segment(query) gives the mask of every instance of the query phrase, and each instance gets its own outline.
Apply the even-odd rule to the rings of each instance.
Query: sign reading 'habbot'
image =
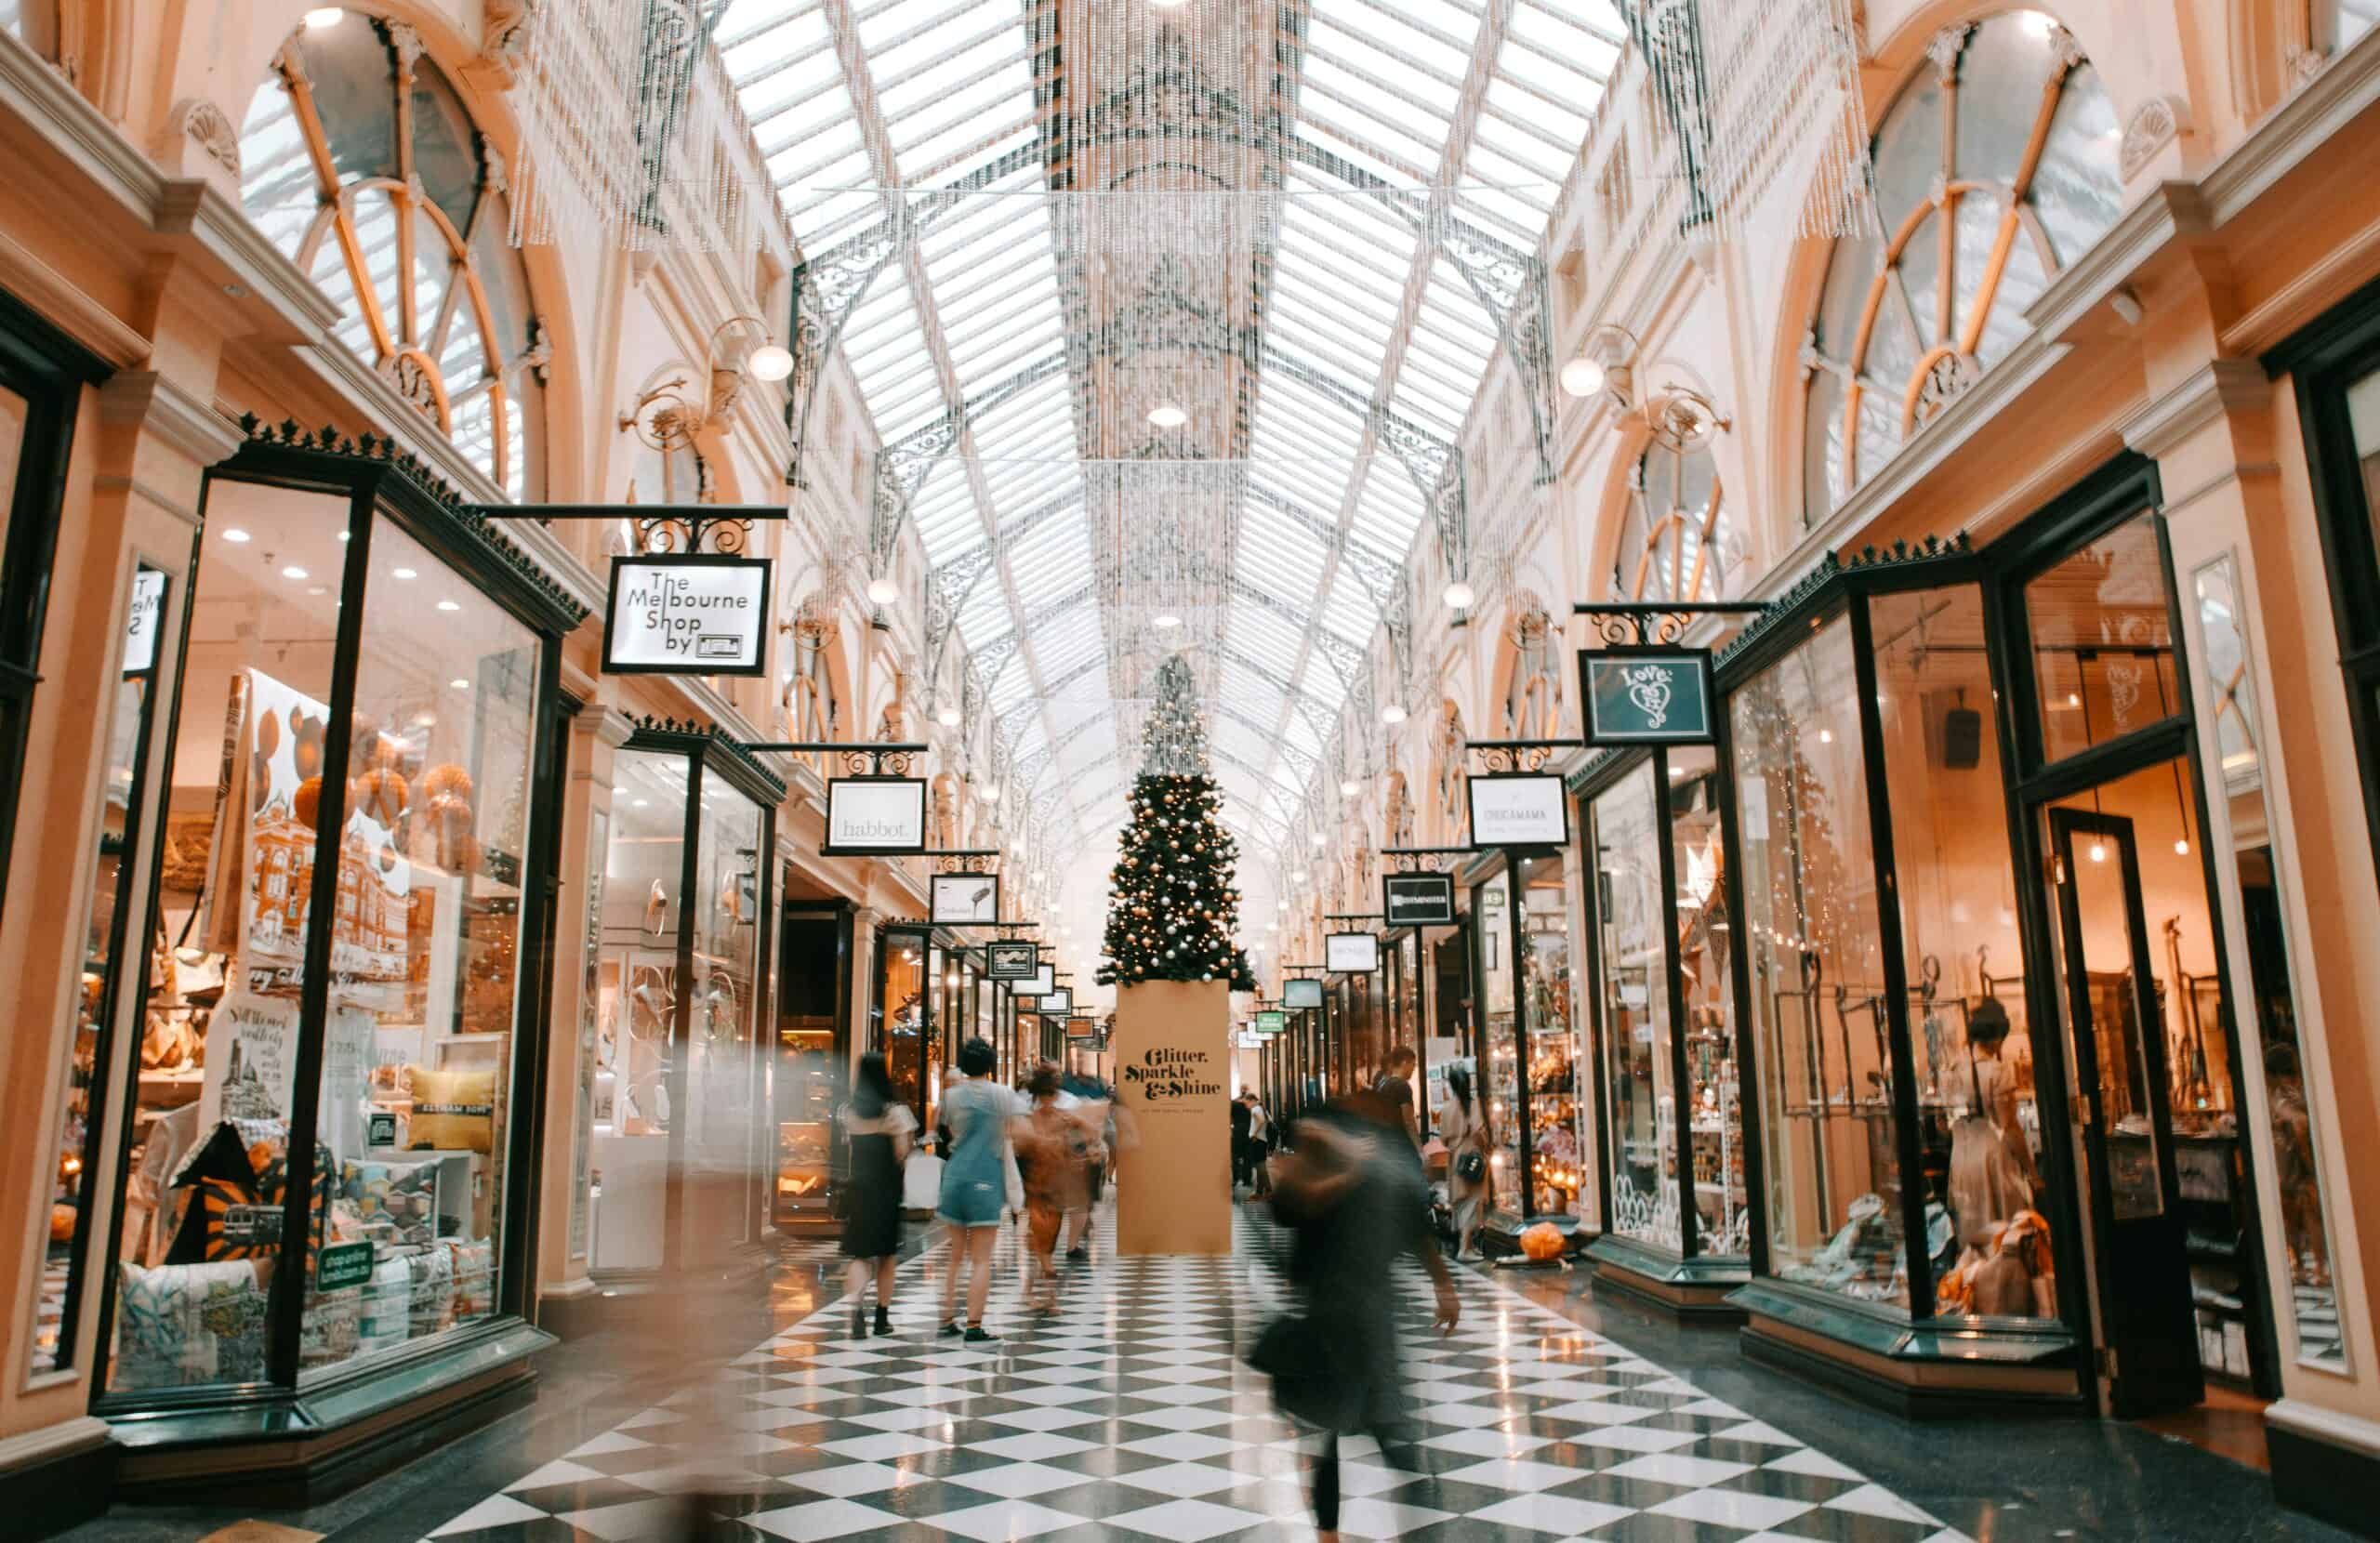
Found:
[[[603,666],[606,673],[757,676],[765,671],[764,647],[771,566],[767,560],[707,553],[614,558],[606,614]]]

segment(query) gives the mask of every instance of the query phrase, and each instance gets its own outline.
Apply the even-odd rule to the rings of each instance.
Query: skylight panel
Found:
[[[1359,646],[1368,641],[1378,625],[1378,613],[1354,576],[1342,568],[1334,582],[1322,608],[1321,618],[1325,626],[1337,636]]]

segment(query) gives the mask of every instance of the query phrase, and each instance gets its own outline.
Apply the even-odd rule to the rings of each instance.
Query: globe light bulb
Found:
[[[1170,402],[1163,402],[1151,409],[1147,415],[1147,421],[1151,426],[1165,429],[1180,428],[1187,422],[1187,413],[1179,406]]]
[[[1448,608],[1456,610],[1468,610],[1475,603],[1476,596],[1473,587],[1465,581],[1458,579],[1448,584],[1443,591],[1443,600]]]
[[[1381,719],[1384,724],[1393,725],[1399,724],[1406,720],[1407,714],[1402,706],[1394,702],[1383,706],[1381,711]]]
[[[303,26],[310,32],[324,30],[337,25],[344,20],[345,12],[342,7],[317,7],[310,9],[303,14]]]
[[[899,598],[898,587],[887,576],[880,575],[869,581],[866,589],[866,595],[871,603],[880,606],[890,605]]]
[[[944,727],[956,727],[961,722],[961,715],[956,706],[945,706],[936,712],[936,721]]]
[[[1361,784],[1354,779],[1343,779],[1341,784],[1341,792],[1344,798],[1353,798],[1360,796],[1362,790]]]
[[[1559,384],[1566,394],[1575,398],[1590,397],[1601,391],[1606,383],[1606,373],[1604,365],[1592,358],[1580,357],[1566,363],[1559,373]]]
[[[784,346],[771,342],[754,349],[747,361],[747,368],[754,378],[766,382],[778,382],[786,379],[793,373],[794,362],[792,354]]]

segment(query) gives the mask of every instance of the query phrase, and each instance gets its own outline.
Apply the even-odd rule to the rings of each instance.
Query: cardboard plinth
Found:
[[[1223,1255],[1231,1252],[1229,998],[1227,982],[1159,983],[1125,985],[1118,990],[1113,1053],[1117,1096],[1137,1132],[1138,1145],[1118,1155],[1117,1246],[1121,1255]]]

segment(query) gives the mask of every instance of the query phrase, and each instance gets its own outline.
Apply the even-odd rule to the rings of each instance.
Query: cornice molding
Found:
[[[93,298],[75,283],[5,232],[0,232],[0,284],[111,365],[126,368],[146,359],[152,351],[149,340]]]
[[[245,439],[237,425],[162,374],[154,371],[125,371],[112,376],[99,390],[99,410],[102,422],[136,427],[143,436],[152,438],[205,468],[233,455]]]
[[[2210,210],[2202,184],[2169,179],[2152,185],[2139,201],[2126,209],[2106,233],[2054,281],[2023,313],[2037,334],[2055,339],[2062,337],[2172,243],[2210,235],[2218,222]]]
[[[2326,143],[2330,138],[2380,100],[2380,30],[2374,30],[2332,60],[2204,173],[2197,184],[2216,224],[2229,223]]]
[[[2154,459],[2161,459],[2204,428],[2228,415],[2269,405],[2273,389],[2263,368],[2250,359],[2216,359],[2135,413],[2120,426],[2126,446]]]

